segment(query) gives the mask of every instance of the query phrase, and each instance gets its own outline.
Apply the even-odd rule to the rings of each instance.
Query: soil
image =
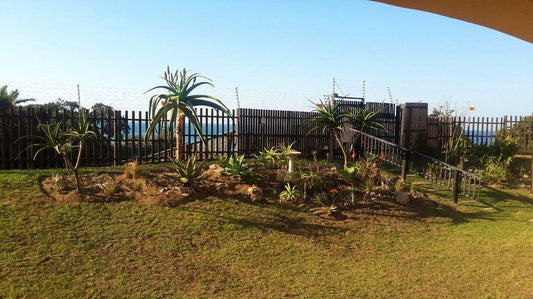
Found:
[[[254,183],[241,182],[238,178],[225,175],[224,169],[216,164],[212,164],[204,171],[202,180],[191,186],[185,186],[180,183],[176,173],[167,171],[145,171],[139,172],[133,177],[132,173],[116,174],[87,174],[82,176],[83,190],[79,193],[75,188],[75,182],[72,176],[58,176],[45,178],[42,182],[42,190],[57,201],[66,202],[82,201],[87,202],[114,202],[126,200],[135,200],[148,205],[178,206],[189,202],[194,199],[199,199],[215,196],[221,198],[231,198],[252,203],[276,203],[280,201],[279,195],[288,180],[296,186],[304,186],[299,175],[287,176],[286,169],[262,169],[257,171],[257,177]],[[409,203],[397,204],[396,194],[392,186],[385,185],[376,187],[369,191],[356,193],[354,203],[342,199],[351,197],[350,183],[339,178],[334,167],[325,167],[320,171],[320,175],[323,179],[322,194],[330,199],[320,202],[314,201],[309,198],[305,201],[301,198],[294,202],[301,208],[323,218],[342,221],[348,218],[358,218],[357,214],[388,213],[392,215],[408,215],[421,208],[433,203],[422,194],[409,194]],[[330,205],[335,205],[336,210],[329,209]],[[327,194],[332,190],[337,190],[335,194]]]

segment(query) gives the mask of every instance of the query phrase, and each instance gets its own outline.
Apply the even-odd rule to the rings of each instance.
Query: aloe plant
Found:
[[[163,89],[164,93],[152,96],[149,106],[149,113],[152,118],[146,132],[145,138],[154,132],[157,124],[164,120],[170,113],[170,126],[175,125],[176,142],[175,155],[176,160],[180,161],[182,157],[183,136],[185,117],[192,125],[203,143],[205,143],[200,123],[195,110],[196,106],[205,106],[220,110],[230,116],[229,110],[218,98],[208,95],[195,93],[197,89],[202,86],[213,86],[210,79],[197,73],[188,74],[186,70],[171,72],[168,66],[163,78],[167,85],[156,86],[150,89],[146,92]]]
[[[179,176],[179,180],[183,185],[188,186],[192,186],[202,180],[204,171],[206,167],[205,166],[205,160],[198,163],[196,157],[192,157],[184,161],[173,160],[173,163],[177,172]]]
[[[78,170],[81,162],[83,148],[87,139],[97,136],[95,132],[89,130],[89,123],[85,110],[80,110],[78,122],[69,129],[64,131],[62,128],[62,122],[43,124],[38,118],[38,129],[42,132],[44,136],[36,136],[37,142],[34,142],[25,149],[38,148],[33,157],[34,161],[39,154],[46,149],[52,149],[63,158],[66,169],[74,175],[76,182],[76,187],[78,191],[82,191],[82,185]],[[70,160],[70,153],[76,149],[78,152],[75,162]]]
[[[245,182],[250,183],[254,182],[256,180],[256,176],[251,167],[246,163],[244,159],[244,155],[239,156],[232,156],[227,160],[225,168],[225,174],[236,177]]]
[[[331,160],[333,157],[333,140],[335,140],[339,145],[343,154],[344,160],[344,165],[348,165],[348,158],[346,150],[343,145],[341,138],[344,131],[344,125],[349,116],[348,112],[343,110],[341,106],[342,101],[337,101],[333,103],[325,103],[321,101],[315,105],[313,111],[317,114],[310,120],[311,127],[307,134],[319,130],[324,134],[331,131],[331,138],[329,149],[330,153],[329,155]]]
[[[353,140],[354,140],[351,151],[354,151],[353,145],[358,143],[361,136],[361,132],[367,132],[372,129],[377,130],[386,131],[386,129],[377,119],[379,115],[379,111],[371,111],[363,109],[358,109],[348,115],[347,123],[352,125],[353,129],[356,130]]]
[[[301,197],[301,192],[298,190],[297,190],[296,186],[291,186],[290,182],[289,184],[288,182],[284,187],[285,188],[280,194],[280,199],[282,199],[286,201],[294,201],[299,198]]]

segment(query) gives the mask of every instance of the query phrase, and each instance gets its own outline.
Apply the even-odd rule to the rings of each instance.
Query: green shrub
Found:
[[[512,160],[502,161],[499,157],[489,156],[485,156],[482,160],[482,167],[477,171],[487,183],[498,183],[511,184],[516,180],[517,176],[512,169]]]

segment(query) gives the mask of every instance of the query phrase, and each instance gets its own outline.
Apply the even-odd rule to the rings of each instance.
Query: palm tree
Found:
[[[170,124],[176,126],[176,147],[175,152],[176,160],[180,161],[182,157],[184,123],[186,117],[193,126],[202,141],[205,142],[202,134],[202,130],[195,109],[198,106],[205,106],[220,110],[229,115],[229,109],[218,99],[210,95],[196,94],[194,92],[197,88],[206,85],[213,87],[211,80],[197,73],[190,74],[190,76],[184,68],[180,73],[177,69],[173,74],[168,67],[162,78],[166,81],[166,85],[158,86],[151,88],[147,92],[158,89],[162,89],[166,93],[152,96],[150,103],[149,112],[152,117],[150,124],[146,132],[145,138],[154,132],[156,125],[165,119],[165,118],[171,112]]]
[[[19,104],[31,101],[34,101],[34,99],[18,99],[19,93],[20,92],[16,89],[9,92],[7,91],[8,85],[5,85],[0,88],[0,108],[5,109],[12,107],[14,107]]]
[[[341,105],[342,101],[331,102],[326,105],[321,99],[319,103],[315,104],[314,107],[313,112],[317,113],[314,118],[312,118],[310,123],[312,126],[308,133],[318,130],[321,130],[323,134],[331,131],[331,136],[329,149],[330,153],[330,159],[333,158],[333,138],[339,144],[344,158],[344,165],[348,166],[348,157],[345,149],[342,143],[341,137],[344,131],[344,125],[349,116],[348,112],[342,109]]]

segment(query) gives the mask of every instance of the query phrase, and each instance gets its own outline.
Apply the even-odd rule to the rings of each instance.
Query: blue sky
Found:
[[[468,106],[476,106],[478,110],[467,115],[496,116],[506,114],[533,114],[533,44],[487,28],[440,16],[367,1],[51,1],[10,1],[2,0],[0,14],[0,34],[2,41],[0,60],[0,83],[19,89],[23,97],[35,97],[41,103],[59,98],[74,100],[76,96],[76,83],[80,84],[83,105],[88,106],[95,102],[104,102],[121,109],[146,109],[149,96],[142,92],[161,82],[159,78],[168,64],[172,68],[188,68],[212,78],[217,88],[207,91],[219,97],[231,107],[236,107],[234,87],[239,87],[241,106],[309,110],[309,102],[331,92],[333,76],[338,81],[338,93],[361,96],[363,79],[366,83],[366,96],[369,101],[390,101],[386,87],[391,88],[393,98],[399,102],[423,101],[435,106],[448,99],[464,115]]]

